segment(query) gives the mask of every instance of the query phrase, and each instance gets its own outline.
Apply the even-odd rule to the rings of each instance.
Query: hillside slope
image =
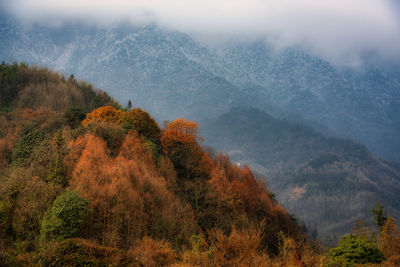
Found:
[[[398,165],[383,160],[372,153],[364,146],[350,140],[328,137],[308,127],[283,120],[275,118],[257,109],[241,108],[235,108],[216,119],[207,121],[201,124],[203,134],[210,145],[223,151],[227,151],[233,160],[242,164],[247,164],[259,173],[265,175],[269,186],[278,194],[278,199],[289,211],[293,213],[311,229],[316,228],[322,241],[329,243],[348,231],[355,220],[364,220],[372,224],[370,210],[374,208],[376,203],[382,203],[396,219],[400,217],[400,198],[398,194],[400,187],[400,169]]]
[[[0,266],[36,265],[43,266],[103,266],[107,265],[126,266],[163,266],[175,264],[189,266],[216,266],[237,265],[268,266],[285,262],[297,265],[302,263],[301,255],[307,254],[307,262],[320,261],[318,247],[305,234],[303,227],[273,199],[272,194],[262,181],[257,181],[248,167],[237,167],[225,154],[212,155],[200,147],[197,122],[177,118],[162,129],[148,113],[140,108],[124,109],[104,92],[72,77],[68,79],[51,71],[22,64],[0,65],[0,94],[2,102],[0,116]],[[293,245],[289,252],[282,253],[282,241]]]

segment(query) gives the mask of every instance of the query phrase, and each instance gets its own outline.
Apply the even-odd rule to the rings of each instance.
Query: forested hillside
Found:
[[[200,265],[204,266],[234,264],[264,265],[285,260],[302,262],[301,255],[307,253],[310,261],[316,261],[318,249],[306,237],[303,229],[272,197],[265,185],[255,179],[247,167],[241,168],[231,163],[227,155],[207,153],[201,146],[197,123],[181,119],[173,120],[162,130],[146,111],[139,109],[123,109],[105,93],[73,77],[66,78],[45,69],[14,64],[0,66],[1,111],[0,116],[0,250],[0,265],[110,265],[153,266],[177,264]],[[280,255],[282,241],[291,242],[293,248],[285,259]]]
[[[385,262],[391,267],[399,263],[400,234],[392,217],[386,218],[381,207],[375,210],[377,224],[380,230],[377,236],[363,226],[357,227],[353,233],[343,237],[338,247],[324,252],[318,243],[307,236],[304,228],[276,202],[273,195],[262,181],[257,181],[247,166],[240,167],[230,161],[227,154],[217,154],[201,146],[203,138],[198,135],[199,128],[196,122],[180,118],[170,122],[161,128],[147,112],[139,108],[123,108],[104,92],[72,77],[66,78],[49,70],[20,64],[0,65],[0,90],[1,102],[0,127],[0,266],[314,266],[352,266],[356,264]]]
[[[325,243],[334,244],[342,235],[348,231],[355,220],[365,220],[370,226],[374,223],[369,211],[378,203],[382,203],[396,219],[400,218],[400,169],[398,165],[384,160],[375,155],[364,146],[351,140],[331,137],[324,135],[309,127],[285,120],[275,118],[259,110],[252,108],[235,108],[216,119],[202,123],[202,134],[207,137],[207,142],[216,148],[229,153],[232,160],[248,165],[257,172],[264,175],[270,189],[277,194],[277,198],[281,204],[298,218],[311,230],[317,230],[319,239]]]

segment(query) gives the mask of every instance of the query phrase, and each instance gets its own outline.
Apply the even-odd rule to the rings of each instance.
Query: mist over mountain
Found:
[[[161,28],[188,34],[202,41],[218,43],[240,41],[246,43],[258,40],[265,40],[278,50],[294,47],[300,47],[315,56],[324,58],[335,64],[343,66],[361,66],[364,53],[376,53],[381,59],[399,61],[400,48],[396,45],[400,40],[400,21],[398,13],[398,3],[394,0],[328,0],[324,1],[304,0],[293,1],[289,0],[276,1],[272,0],[239,0],[235,1],[225,0],[214,1],[210,0],[191,0],[187,1],[171,0],[167,2],[160,0],[140,0],[134,1],[116,0],[112,2],[99,0],[62,1],[30,0],[2,0],[0,4],[5,11],[16,17],[26,25],[37,23],[44,26],[57,27],[73,22],[105,28],[114,27],[122,23],[135,26],[156,25]]]
[[[0,57],[7,61],[25,61],[49,67],[67,74],[73,74],[95,83],[108,92],[122,103],[132,100],[134,105],[147,109],[160,121],[181,116],[193,119],[213,118],[236,106],[252,106],[276,116],[296,120],[301,120],[327,134],[355,139],[386,159],[400,160],[400,84],[399,73],[370,56],[365,55],[365,62],[360,68],[338,67],[321,58],[313,56],[302,49],[294,47],[278,51],[263,41],[244,43],[232,43],[213,45],[200,42],[183,33],[163,29],[155,25],[135,27],[128,25],[111,28],[99,28],[85,24],[69,23],[57,28],[35,25],[26,27],[9,17],[2,17],[0,28],[2,39],[0,46]]]

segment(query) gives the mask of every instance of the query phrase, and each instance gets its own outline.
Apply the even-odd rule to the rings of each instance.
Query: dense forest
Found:
[[[1,64],[0,69],[0,266],[7,266],[259,266],[353,266],[357,264],[385,264],[392,267],[400,264],[400,236],[397,225],[391,216],[386,217],[382,206],[377,206],[374,213],[378,229],[374,231],[357,222],[349,235],[343,236],[336,248],[324,249],[307,235],[306,229],[278,203],[262,180],[256,179],[248,167],[241,167],[232,163],[227,155],[202,146],[203,138],[198,134],[199,128],[196,122],[179,118],[160,127],[150,114],[139,108],[123,107],[104,92],[72,76],[68,78],[43,68],[31,67],[24,64]]]

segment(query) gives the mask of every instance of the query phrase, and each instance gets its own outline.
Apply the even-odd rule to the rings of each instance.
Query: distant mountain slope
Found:
[[[349,140],[327,137],[308,127],[272,117],[262,111],[252,108],[235,108],[215,119],[201,124],[202,133],[205,137],[207,143],[223,151],[228,151],[231,159],[242,164],[247,164],[260,173],[267,176],[268,185],[279,195],[278,199],[289,211],[293,213],[310,228],[316,227],[320,235],[321,240],[328,243],[350,229],[352,224],[359,219],[372,223],[370,211],[378,202],[382,203],[396,218],[400,218],[400,167],[385,161],[373,154],[364,146]]]
[[[122,103],[127,103],[130,98],[135,106],[140,106],[151,111],[159,120],[186,117],[194,118],[202,116],[213,116],[221,113],[228,109],[231,104],[245,103],[249,105],[257,103],[256,99],[226,80],[210,72],[184,54],[181,46],[176,39],[180,38],[178,34],[169,33],[152,26],[134,29],[128,28],[121,28],[110,30],[98,30],[86,27],[78,28],[69,25],[62,29],[66,36],[60,36],[60,31],[36,26],[28,32],[11,20],[7,20],[1,27],[1,35],[7,37],[1,48],[0,57],[10,60],[22,60],[37,64],[43,64],[62,71],[68,75],[72,73],[76,76],[94,82],[111,93]],[[197,49],[197,45],[190,39],[185,39],[193,49]]]
[[[359,69],[346,69],[336,68],[323,59],[314,57],[298,49],[288,49],[278,53],[273,52],[273,49],[262,42],[254,44],[228,47],[224,49],[217,49],[216,53],[220,57],[206,58],[199,56],[199,60],[216,74],[221,76],[239,87],[259,92],[257,97],[267,100],[291,115],[283,117],[290,118],[294,113],[305,119],[327,127],[326,133],[357,140],[366,145],[375,152],[387,158],[399,160],[400,136],[400,76],[394,72],[385,71],[371,63],[367,63]],[[258,105],[257,108],[270,113],[269,106]]]
[[[196,119],[217,116],[237,105],[252,106],[281,117],[298,116],[313,125],[323,125],[330,134],[352,138],[368,146],[371,150],[388,159],[400,160],[400,78],[396,70],[383,69],[372,63],[367,63],[359,69],[341,69],[333,66],[323,59],[314,57],[305,52],[295,48],[277,52],[263,42],[212,46],[201,43],[184,34],[169,31],[153,26],[135,28],[124,26],[107,29],[99,29],[77,24],[65,25],[59,28],[50,28],[36,25],[25,28],[10,18],[4,17],[0,20],[0,33],[2,40],[0,47],[0,59],[22,61],[49,66],[54,69],[86,79],[109,91],[111,95],[125,105],[130,98],[135,106],[140,106],[150,111],[160,121],[180,116]]]

